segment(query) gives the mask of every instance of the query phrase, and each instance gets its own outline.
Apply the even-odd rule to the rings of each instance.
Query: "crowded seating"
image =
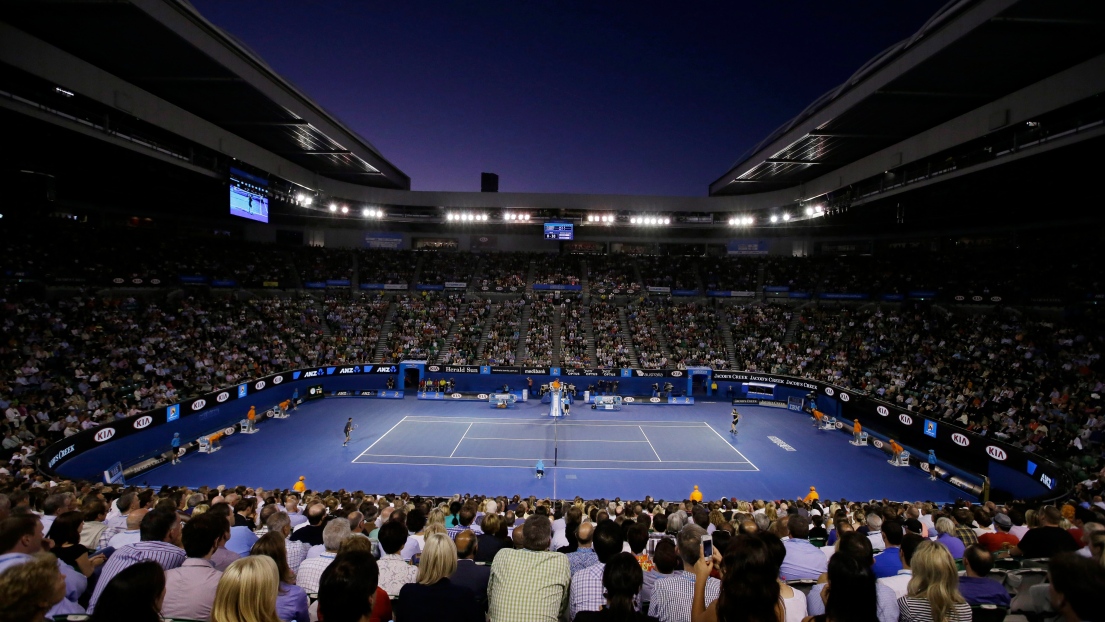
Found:
[[[359,249],[357,253],[358,277],[360,284],[410,285],[419,255],[413,251],[399,250],[379,250]]]
[[[1005,620],[1007,615],[1074,620],[1100,620],[1099,594],[1105,589],[1105,504],[1100,497],[1054,505],[880,501],[822,501],[815,495],[792,499],[596,499],[552,500],[518,495],[429,497],[347,490],[267,490],[243,486],[143,488],[57,480],[50,489],[31,485],[38,480],[23,472],[0,479],[0,618],[14,620],[77,619],[262,620],[427,619],[446,612],[461,620],[512,621],[526,611],[547,619],[600,620],[602,611],[636,611],[662,621],[688,620],[712,613],[732,620],[731,594],[742,594],[742,615],[760,609],[764,620],[859,616],[877,622],[924,619],[941,610],[946,620]]]

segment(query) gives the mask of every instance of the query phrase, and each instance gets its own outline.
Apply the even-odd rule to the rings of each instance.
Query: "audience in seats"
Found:
[[[223,620],[294,620],[329,619],[377,620],[400,619],[519,620],[672,620],[731,619],[735,611],[749,619],[800,622],[807,616],[887,622],[967,619],[970,605],[992,605],[1032,614],[1052,610],[1072,620],[1099,592],[1105,545],[1105,508],[1092,502],[1034,507],[1022,502],[936,505],[926,503],[727,499],[677,502],[489,497],[430,498],[342,491],[264,491],[245,487],[155,490],[56,480],[50,494],[25,477],[0,483],[0,619],[41,619],[42,614],[80,613],[87,598],[93,619],[177,618]],[[114,506],[113,515],[139,521],[139,540],[111,553],[98,578],[86,579],[79,556],[65,550],[79,546],[80,524],[88,512],[101,517],[106,505]],[[1015,600],[995,565],[1050,544],[1042,559],[1028,561],[1051,569],[1050,583],[1032,586]],[[317,556],[293,536],[287,512],[301,502],[316,516],[302,529],[321,528],[323,544]],[[240,558],[227,550],[223,572],[215,560],[237,528],[259,538]],[[53,548],[76,559],[69,564],[42,552],[44,518],[58,537]],[[808,539],[810,525],[822,517],[835,546],[819,549]],[[1005,527],[1027,511],[1029,527],[1020,539]],[[709,529],[715,551],[709,559],[702,558],[702,539]],[[963,547],[961,577],[950,547]],[[922,517],[935,524],[928,539]],[[411,546],[410,561],[400,553]]]
[[[909,582],[907,594],[898,600],[900,622],[925,622],[933,620],[946,620],[950,622],[968,622],[973,618],[970,607],[958,589],[958,574],[955,562],[947,548],[938,542],[921,542],[914,553],[911,562],[913,577]]]

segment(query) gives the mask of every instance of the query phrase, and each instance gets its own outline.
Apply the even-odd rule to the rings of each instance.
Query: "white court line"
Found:
[[[443,460],[456,459],[487,460],[502,460],[531,461],[535,462],[538,458],[531,459],[511,457],[456,456],[447,457],[428,455],[386,454],[372,454],[367,457],[425,458],[430,458]],[[630,460],[590,459],[560,459],[559,462],[605,462],[621,464],[656,464],[658,461]],[[747,461],[711,461],[710,464],[752,464]],[[700,464],[696,461],[670,460],[663,464],[679,464],[683,463],[694,464]],[[393,462],[387,462],[384,464],[404,464]],[[543,460],[552,458],[540,458]]]
[[[572,443],[581,442],[623,443],[644,443],[649,441],[631,440],[616,440],[594,439],[566,439],[566,442]],[[484,437],[467,437],[463,440],[490,440],[513,441],[546,441],[549,439],[543,438],[536,438],[532,439],[524,438],[506,438]]]
[[[465,438],[466,434],[471,428],[473,424],[471,422],[462,437],[458,442],[453,451],[449,457],[452,458],[458,448]]]
[[[521,421],[510,419],[478,419],[472,420],[450,419],[420,420],[413,416],[409,416],[404,420],[408,423],[471,423],[489,425],[526,425],[548,427],[554,424],[550,423],[545,423],[538,421]],[[648,425],[654,427],[689,428],[698,428],[702,425],[691,425],[684,422],[644,421],[613,424],[609,424],[597,422],[585,423],[556,423],[560,426],[601,427],[637,427],[641,425]]]
[[[361,461],[355,464],[370,464],[400,466],[421,466],[455,468],[492,468],[497,469],[510,468],[521,469],[532,471],[534,466],[488,465],[422,463],[391,462]],[[759,469],[752,470],[748,469],[719,469],[697,468],[671,468],[666,466],[662,468],[645,470],[680,471],[697,471],[733,473],[754,472],[759,471]],[[558,468],[568,470],[633,470],[622,467],[589,467],[563,466]],[[658,463],[651,461],[640,464],[653,465]],[[746,464],[744,463],[732,463],[736,464]],[[663,463],[666,465],[671,463]]]
[[[732,445],[728,442],[711,426],[707,423],[704,422],[704,425],[716,434],[725,444],[725,445],[730,447],[739,455],[756,469],[756,472],[760,470],[753,464],[738,450]]]
[[[659,462],[664,462],[660,458],[654,447],[651,443],[644,431],[642,426],[638,426],[641,432],[645,439],[653,450],[654,454]]]
[[[402,423],[408,419],[405,417],[394,425],[386,432],[382,435],[373,443],[356,458],[352,461],[355,463],[361,456],[363,456],[368,453],[368,451],[388,434]]]

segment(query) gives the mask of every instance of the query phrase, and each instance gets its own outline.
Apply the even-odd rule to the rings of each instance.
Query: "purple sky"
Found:
[[[427,2],[191,0],[201,13],[260,54],[271,66],[374,145],[412,179],[412,190],[478,191],[480,171],[499,173],[501,191],[679,195],[702,196],[739,156],[883,49],[915,32],[945,0],[898,2],[657,2],[599,1]]]

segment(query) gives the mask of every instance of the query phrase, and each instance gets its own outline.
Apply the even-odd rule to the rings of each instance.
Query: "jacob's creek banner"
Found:
[[[425,373],[434,375],[499,376],[507,382],[522,382],[528,376],[555,376],[634,379],[629,382],[653,382],[649,379],[687,379],[690,373],[721,383],[739,383],[743,385],[772,386],[773,395],[759,398],[779,401],[786,396],[805,396],[815,392],[819,403],[828,399],[823,408],[838,411],[843,420],[859,419],[863,425],[918,449],[935,449],[940,460],[980,474],[989,474],[994,465],[1020,473],[1019,485],[1030,481],[1039,485],[1036,491],[1020,489],[1005,492],[1024,498],[1060,493],[1063,473],[1055,463],[992,438],[978,436],[948,422],[898,408],[852,390],[808,379],[752,372],[721,370],[558,368],[554,367],[494,367],[474,365],[425,365]],[[291,395],[293,382],[302,399],[309,385],[318,387],[317,379],[372,376],[381,379],[368,384],[382,383],[386,377],[399,374],[400,364],[348,364],[294,370],[262,377],[198,397],[112,422],[80,433],[51,445],[40,453],[40,466],[53,470],[86,451],[182,419],[214,422],[245,409],[246,405],[231,406],[235,401],[249,398],[260,407],[266,402],[273,404]],[[374,386],[360,387],[337,386],[326,390],[368,391]],[[168,433],[162,432],[149,444],[167,443]],[[736,399],[753,399],[759,396],[738,394]],[[112,456],[112,462],[129,456]]]

